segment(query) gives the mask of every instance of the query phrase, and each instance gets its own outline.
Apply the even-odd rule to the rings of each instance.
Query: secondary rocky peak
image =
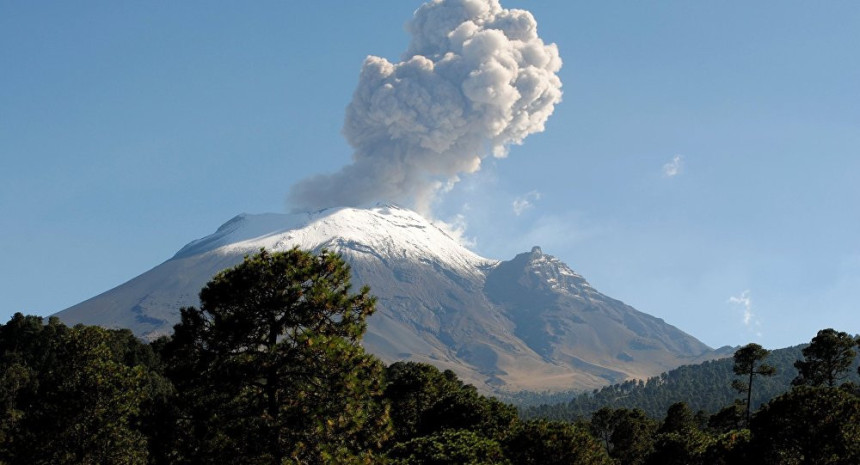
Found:
[[[488,278],[488,285],[492,285],[500,280],[507,282],[506,286],[512,286],[515,282],[517,287],[539,290],[563,291],[575,294],[590,293],[596,292],[588,282],[564,263],[552,255],[544,254],[539,246],[534,246],[531,251],[519,254],[513,260],[502,262],[494,268]]]

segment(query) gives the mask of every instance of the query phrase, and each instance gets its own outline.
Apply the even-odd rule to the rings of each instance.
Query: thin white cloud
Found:
[[[541,196],[540,192],[533,190],[517,198],[513,201],[512,206],[514,212],[517,216],[521,215],[524,211],[533,207],[535,201],[539,200]]]
[[[749,326],[751,324],[753,316],[752,309],[752,304],[750,296],[749,297],[750,291],[745,289],[739,296],[733,296],[729,298],[729,303],[740,305],[743,311],[743,322],[745,326]]]
[[[756,335],[760,337],[762,335],[760,331],[755,329],[760,326],[760,322],[753,312],[753,306],[750,294],[750,290],[745,290],[738,296],[731,296],[728,300],[729,303],[740,306],[742,311],[742,322],[748,329],[756,331]]]
[[[433,224],[438,227],[465,247],[472,249],[477,245],[477,241],[475,237],[471,237],[467,236],[468,225],[466,215],[470,208],[469,204],[463,204],[461,211],[445,221],[439,219],[433,220]]]
[[[663,165],[662,172],[665,177],[674,177],[681,173],[683,168],[683,157],[680,155],[675,155],[671,161]]]

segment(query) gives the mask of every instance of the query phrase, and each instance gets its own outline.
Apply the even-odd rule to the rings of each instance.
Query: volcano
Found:
[[[222,225],[215,233],[186,245],[169,260],[115,288],[56,314],[64,322],[128,329],[148,341],[169,333],[178,321],[180,307],[199,305],[198,292],[215,273],[240,263],[244,256],[261,250],[279,251],[297,247],[318,252],[324,249],[340,253],[351,266],[354,285],[368,285],[378,300],[376,313],[370,317],[363,346],[386,362],[410,360],[430,363],[442,369],[450,369],[483,392],[548,391],[594,388],[632,378],[644,379],[684,364],[695,363],[715,356],[707,345],[671,325],[599,292],[564,263],[536,247],[507,261],[488,259],[471,252],[446,231],[414,212],[388,204],[369,209],[349,208],[326,209],[315,213],[239,215]]]

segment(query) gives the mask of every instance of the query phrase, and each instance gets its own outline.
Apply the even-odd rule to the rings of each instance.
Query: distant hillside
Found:
[[[640,408],[653,418],[660,419],[664,417],[669,406],[677,402],[684,401],[695,411],[702,410],[708,413],[714,413],[740,397],[731,387],[731,381],[737,377],[733,372],[733,358],[725,358],[696,365],[686,365],[643,381],[630,380],[576,396],[568,402],[553,403],[557,398],[548,398],[546,404],[535,406],[536,397],[522,392],[516,400],[522,405],[531,405],[522,409],[522,415],[527,418],[545,418],[571,421],[590,417],[593,412],[603,407],[620,408]],[[753,387],[753,408],[757,409],[760,405],[789,390],[797,372],[793,365],[795,361],[803,358],[802,351],[806,344],[772,351],[766,363],[776,367],[777,373],[771,377],[756,377]],[[859,356],[849,374],[849,381],[860,382],[857,371]]]

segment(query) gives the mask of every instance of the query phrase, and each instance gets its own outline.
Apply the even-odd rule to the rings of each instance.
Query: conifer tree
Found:
[[[339,256],[324,251],[318,255],[296,249],[272,254],[264,250],[216,276],[200,292],[201,307],[181,309],[181,323],[176,326],[173,340],[163,346],[170,363],[169,373],[186,408],[184,437],[178,439],[190,463],[347,463],[370,460],[391,433],[387,409],[379,402],[382,392],[382,363],[364,351],[359,342],[366,329],[366,318],[373,313],[375,301],[366,287],[352,294],[349,267]]]
[[[855,465],[860,463],[860,396],[838,387],[799,386],[765,404],[753,417],[751,427],[752,437],[751,450],[756,457],[749,463],[812,464]]]
[[[25,316],[18,313],[5,325],[0,325],[0,406],[3,410],[0,419],[0,463],[57,464],[146,464],[147,458],[146,437],[139,427],[141,407],[152,392],[146,367],[128,360],[127,353],[144,346],[126,332],[81,325],[69,329],[53,316],[45,325],[41,317]]]
[[[748,377],[746,381],[734,380],[732,386],[740,393],[746,393],[746,424],[749,425],[751,410],[751,404],[753,380],[756,375],[767,376],[773,376],[776,372],[774,367],[762,362],[771,353],[756,343],[751,343],[735,351],[733,371],[737,375]]]
[[[839,381],[844,378],[855,357],[854,345],[856,339],[844,332],[838,332],[833,329],[828,328],[819,331],[808,346],[802,350],[804,360],[798,360],[794,365],[799,371],[798,377],[793,380],[793,385],[804,385],[819,386],[826,385],[832,387]]]

